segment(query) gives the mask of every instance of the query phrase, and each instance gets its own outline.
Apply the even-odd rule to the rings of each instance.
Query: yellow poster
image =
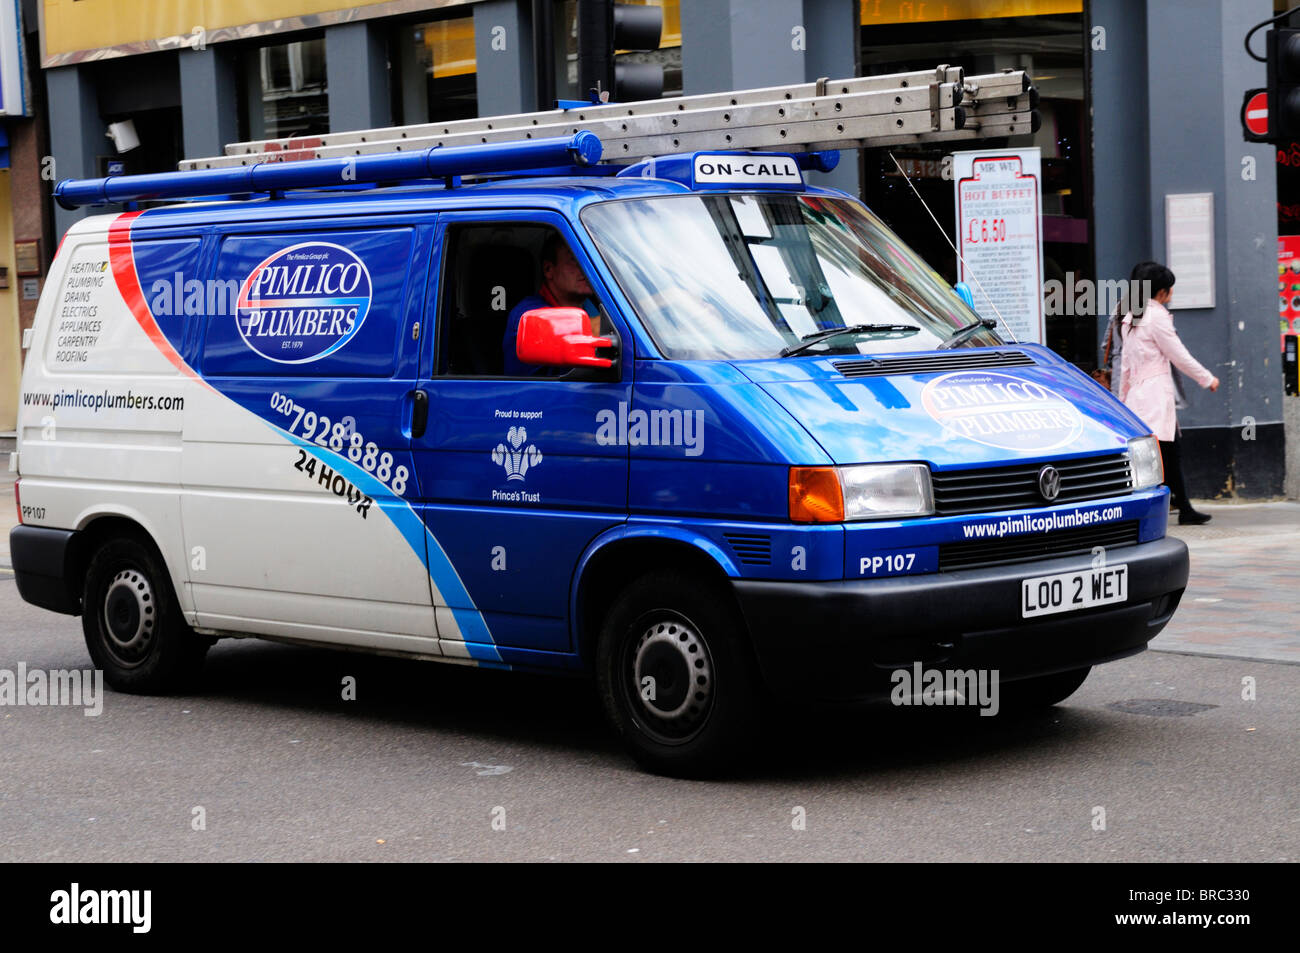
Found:
[[[45,56],[50,57],[86,50],[146,43],[195,34],[196,30],[209,32],[233,27],[332,12],[346,12],[362,8],[387,5],[388,0],[356,0],[346,5],[337,0],[43,0]],[[447,0],[439,6],[431,5],[431,10],[457,6],[469,0]]]
[[[1077,14],[1083,11],[1083,0],[861,0],[861,24],[876,25],[921,22],[1048,15],[1053,14]]]

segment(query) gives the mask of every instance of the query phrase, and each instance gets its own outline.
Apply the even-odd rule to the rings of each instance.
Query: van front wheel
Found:
[[[196,634],[184,620],[164,564],[149,546],[134,538],[119,538],[106,543],[94,554],[87,571],[83,593],[82,620],[86,644],[95,666],[103,671],[106,682],[117,691],[144,694],[165,693],[186,687],[197,674],[211,642]]]
[[[1027,712],[1049,707],[1063,701],[1081,687],[1091,671],[1091,665],[1087,667],[1009,683],[1001,689],[1001,708],[1012,713]]]
[[[757,676],[745,642],[743,623],[725,595],[675,571],[649,574],[631,585],[616,602],[607,617],[597,650],[597,681],[605,712],[634,758],[649,770],[672,775],[694,775],[713,772],[747,752],[754,738],[758,713]]]

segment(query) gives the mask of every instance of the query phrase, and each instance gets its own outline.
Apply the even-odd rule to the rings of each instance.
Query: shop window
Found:
[[[100,116],[104,126],[123,123],[124,135],[120,140],[107,137],[97,140],[95,175],[134,174],[174,171],[183,153],[179,74],[175,54],[157,53],[109,59],[98,64],[83,64],[77,69],[88,71],[98,92]]]
[[[324,38],[319,37],[285,43],[268,45],[246,51],[240,60],[243,95],[241,99],[241,139],[262,139],[318,135],[329,131],[328,87]]]
[[[969,75],[1009,68],[1025,69],[1040,92],[1042,125],[1037,134],[963,142],[920,144],[864,150],[863,198],[910,245],[950,282],[957,278],[956,256],[949,245],[955,216],[954,183],[944,177],[944,157],[961,149],[1039,147],[1042,159],[1043,260],[1045,281],[1059,281],[1073,301],[1073,286],[1093,278],[1094,225],[1091,208],[1090,132],[1084,68],[1085,51],[1082,6],[1077,0],[1005,0],[983,4],[962,0],[947,4],[873,3],[863,2],[860,57],[864,76],[933,68],[938,63],[961,65]],[[1096,317],[1071,312],[1045,315],[1046,345],[1087,370],[1095,366]],[[949,233],[947,239],[936,229],[911,190],[913,185]],[[912,181],[910,187],[900,174],[893,160],[897,158]]]
[[[472,16],[403,25],[397,30],[394,66],[398,74],[395,90],[399,100],[396,113],[404,124],[450,121],[477,117],[477,71],[474,24]]]

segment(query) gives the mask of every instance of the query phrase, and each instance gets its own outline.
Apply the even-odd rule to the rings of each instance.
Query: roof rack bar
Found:
[[[582,130],[569,137],[449,147],[434,147],[409,152],[339,158],[320,158],[289,163],[268,162],[225,168],[62,181],[55,186],[54,197],[63,208],[73,208],[144,200],[270,192],[371,183],[398,182],[479,173],[505,172],[562,166],[590,166],[600,161],[603,146],[596,134]]]

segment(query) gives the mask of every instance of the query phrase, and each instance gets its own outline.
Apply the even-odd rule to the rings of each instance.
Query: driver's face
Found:
[[[593,295],[593,290],[585,274],[579,265],[572,251],[566,244],[559,248],[556,262],[543,262],[543,275],[546,282],[565,304],[576,304]]]

